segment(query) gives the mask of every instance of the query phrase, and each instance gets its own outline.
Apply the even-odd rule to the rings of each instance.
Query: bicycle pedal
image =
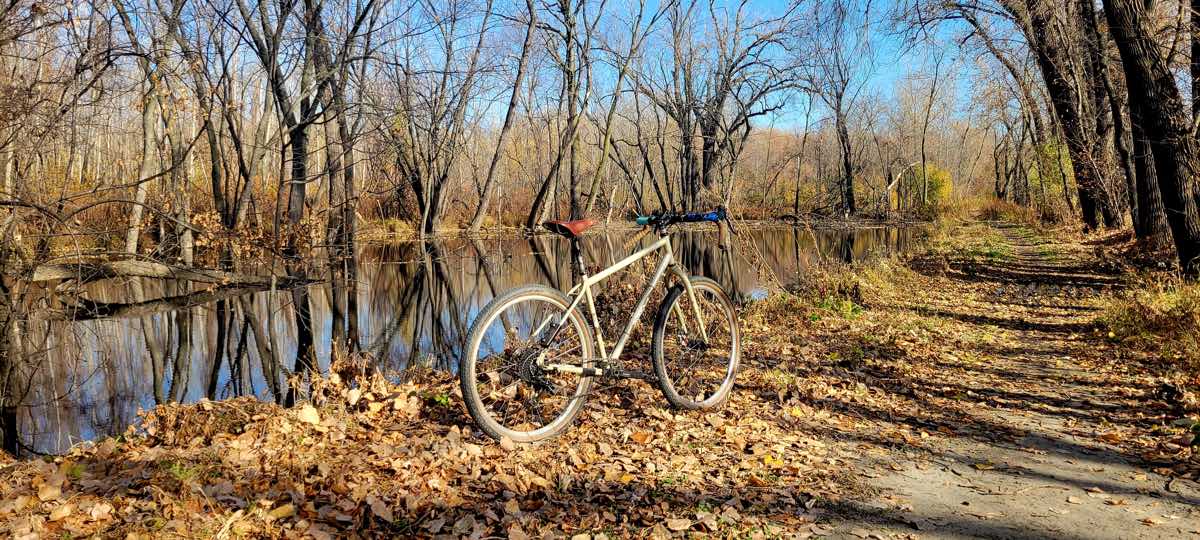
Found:
[[[635,371],[615,370],[610,372],[610,376],[614,378],[629,379],[637,379],[649,381],[657,380],[657,378],[654,374],[640,371]]]

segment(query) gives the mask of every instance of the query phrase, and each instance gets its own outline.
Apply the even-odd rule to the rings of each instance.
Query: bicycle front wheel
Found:
[[[733,387],[740,356],[740,330],[734,305],[718,283],[708,278],[694,276],[690,279],[708,339],[702,335],[696,312],[684,287],[680,285],[672,287],[661,304],[656,318],[652,341],[653,364],[660,388],[667,399],[673,406],[686,409],[710,409],[718,407],[727,400]]]
[[[515,442],[532,442],[552,437],[562,432],[581,410],[592,381],[592,377],[542,368],[550,364],[590,367],[594,354],[591,328],[578,309],[567,312],[571,300],[558,290],[542,286],[527,286],[504,293],[490,302],[478,316],[471,330],[468,345],[459,367],[460,385],[468,411],[483,431],[495,439],[507,437]]]

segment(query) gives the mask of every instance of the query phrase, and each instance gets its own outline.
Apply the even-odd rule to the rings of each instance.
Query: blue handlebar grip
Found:
[[[636,219],[636,223],[641,226],[646,226],[650,224],[652,218],[649,216],[638,216]]]

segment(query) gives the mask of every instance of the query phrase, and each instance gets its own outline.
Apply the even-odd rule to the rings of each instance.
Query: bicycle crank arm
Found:
[[[656,376],[650,373],[638,371],[627,371],[620,369],[604,369],[565,364],[547,364],[540,367],[545,371],[553,371],[591,377],[607,377],[617,379],[638,379],[650,381],[657,380]],[[604,359],[594,359],[597,360],[606,360]]]

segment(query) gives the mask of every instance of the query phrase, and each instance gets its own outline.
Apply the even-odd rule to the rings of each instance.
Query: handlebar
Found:
[[[726,209],[722,206],[714,210],[702,213],[665,213],[647,216],[639,216],[635,219],[637,224],[643,226],[665,226],[677,223],[684,223],[707,222],[717,223],[721,221],[728,221],[728,215]]]

